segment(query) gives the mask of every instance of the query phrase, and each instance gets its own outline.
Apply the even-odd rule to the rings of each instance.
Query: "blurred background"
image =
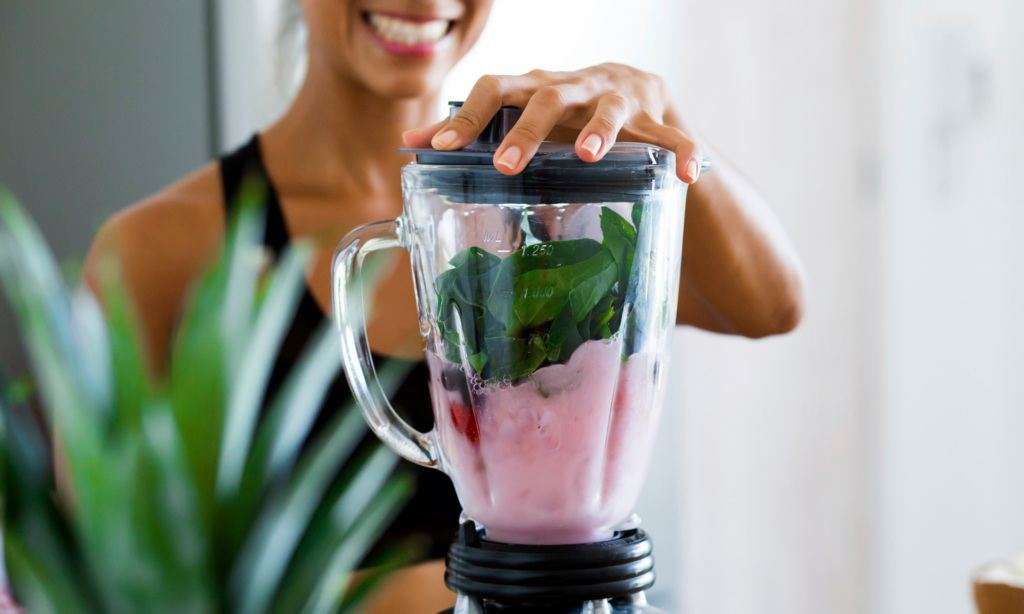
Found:
[[[720,0],[713,2],[669,0],[499,0],[481,42],[449,78],[441,100],[462,99],[480,74],[580,67],[606,61],[624,62],[666,77],[687,119],[766,193],[803,256],[811,285],[805,323],[791,336],[756,342],[682,330],[676,334],[673,390],[640,514],[656,541],[660,578],[651,599],[669,610],[698,613],[972,613],[970,574],[980,564],[1024,550],[1024,187],[1024,4],[1017,0]],[[61,259],[80,257],[107,216],[241,143],[281,112],[296,76],[281,60],[279,0],[3,0],[0,4],[0,178],[26,203]],[[0,305],[0,353],[8,364],[18,365],[17,339],[5,305]]]

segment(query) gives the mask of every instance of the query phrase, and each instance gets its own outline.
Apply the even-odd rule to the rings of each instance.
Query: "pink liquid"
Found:
[[[586,543],[609,539],[617,526],[630,516],[645,478],[665,390],[659,376],[660,354],[635,354],[623,363],[619,341],[589,341],[578,348],[566,364],[549,366],[535,372],[528,380],[515,386],[484,386],[478,382],[466,386],[462,368],[428,353],[438,439],[447,473],[451,476],[466,514],[484,526],[489,540],[521,544],[553,544]]]

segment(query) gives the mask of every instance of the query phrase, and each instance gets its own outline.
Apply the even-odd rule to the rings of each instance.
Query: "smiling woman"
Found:
[[[491,10],[491,0],[302,0],[295,5],[305,26],[305,77],[284,116],[241,148],[113,218],[99,233],[87,264],[86,279],[94,284],[102,254],[115,251],[145,327],[154,369],[165,370],[168,345],[184,300],[198,275],[222,247],[225,222],[245,177],[255,175],[269,186],[264,245],[271,262],[295,241],[308,240],[320,250],[307,273],[307,288],[275,368],[278,383],[291,368],[302,348],[327,321],[330,309],[330,265],[332,249],[348,231],[362,224],[397,217],[402,211],[400,168],[411,160],[398,147],[457,149],[472,141],[502,105],[523,108],[522,117],[494,154],[494,167],[506,176],[522,173],[545,138],[573,143],[581,160],[598,162],[618,140],[651,143],[674,151],[677,159],[676,174],[689,185],[678,322],[716,331],[757,337],[787,332],[797,325],[802,312],[803,280],[798,258],[764,200],[728,162],[690,131],[659,77],[622,65],[603,65],[572,72],[533,71],[521,76],[489,76],[479,79],[454,119],[434,123],[443,78],[479,39]],[[386,271],[376,289],[368,335],[375,358],[396,357],[415,362],[395,402],[418,430],[429,430],[432,418],[409,260],[402,256]],[[458,522],[460,507],[449,481],[440,472],[421,471],[417,496],[385,536],[384,543],[420,538],[429,559],[442,557]],[[436,561],[401,574],[384,594],[378,611],[432,614],[453,600],[442,584],[442,566]],[[324,404],[327,417],[351,397],[345,379],[339,377]],[[700,178],[699,162],[703,156],[715,158],[717,172]],[[416,596],[416,603],[394,603],[401,597]]]

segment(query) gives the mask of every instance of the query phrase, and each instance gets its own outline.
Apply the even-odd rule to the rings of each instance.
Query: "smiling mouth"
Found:
[[[388,47],[394,50],[427,51],[446,37],[451,30],[455,22],[447,19],[419,19],[375,12],[365,12],[362,17],[370,30]]]

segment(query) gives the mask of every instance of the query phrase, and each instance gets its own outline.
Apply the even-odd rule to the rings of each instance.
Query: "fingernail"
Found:
[[[456,142],[458,138],[458,134],[454,130],[449,130],[436,135],[432,140],[432,144],[436,147],[441,148],[445,148],[449,147]]]
[[[590,134],[581,144],[581,148],[589,152],[593,155],[596,156],[601,149],[603,142],[602,138],[597,134]]]
[[[686,170],[686,175],[692,184],[697,181],[699,173],[699,168],[698,163],[694,160],[690,160],[687,165]]]
[[[498,158],[497,163],[505,166],[510,169],[514,169],[518,166],[522,156],[521,150],[516,146],[511,146]]]

